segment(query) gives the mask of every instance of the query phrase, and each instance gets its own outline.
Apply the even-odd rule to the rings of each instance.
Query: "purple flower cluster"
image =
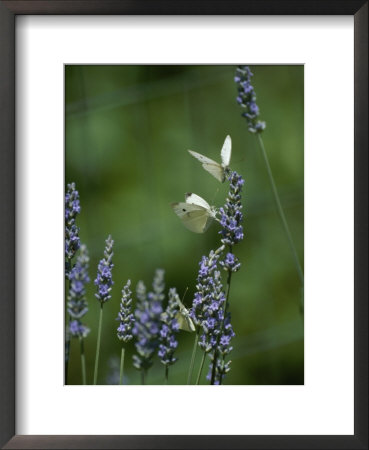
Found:
[[[86,295],[86,291],[85,286],[90,280],[88,273],[89,258],[86,245],[81,245],[79,254],[77,257],[76,263],[70,272],[69,276],[70,284],[68,297],[67,310],[72,320],[69,322],[69,331],[72,337],[86,337],[90,330],[80,322],[82,318],[88,311],[88,306],[85,295]]]
[[[164,271],[161,269],[157,269],[154,276],[153,285],[153,292],[146,293],[146,287],[141,280],[137,285],[136,290],[137,304],[135,312],[135,322],[132,331],[132,333],[135,338],[135,344],[137,355],[133,355],[133,366],[139,370],[147,371],[152,366],[152,358],[158,349],[161,318],[163,310],[162,303],[165,297],[164,292],[165,287],[164,280]]]
[[[234,245],[242,240],[244,236],[242,224],[243,219],[241,197],[242,186],[244,185],[244,179],[234,171],[227,176],[230,183],[229,191],[225,205],[219,209],[221,215],[220,222],[222,229],[219,233],[222,235],[221,242],[232,247]]]
[[[190,312],[191,317],[201,333],[199,340],[199,345],[202,350],[209,355],[211,361],[210,366],[209,379],[211,379],[213,370],[213,365],[215,360],[214,384],[220,384],[223,377],[230,369],[230,361],[225,361],[226,356],[231,352],[232,348],[230,344],[231,339],[235,334],[231,325],[229,312],[225,314],[226,304],[226,297],[224,291],[220,272],[218,269],[218,264],[227,269],[232,271],[231,267],[235,270],[240,264],[235,258],[233,254],[229,253],[222,259],[225,246],[224,244],[215,251],[211,251],[208,257],[203,256],[198,274],[196,290],[191,311]]]
[[[133,338],[132,331],[133,326],[134,322],[134,316],[131,311],[132,311],[132,293],[130,289],[131,282],[129,279],[124,287],[123,286],[119,313],[117,319],[120,323],[117,329],[117,335],[119,339],[125,343],[129,342]]]
[[[114,283],[112,279],[112,269],[114,265],[112,264],[113,250],[112,252],[114,242],[110,234],[105,242],[106,242],[104,253],[104,258],[99,261],[98,267],[97,276],[93,283],[97,286],[97,292],[95,295],[98,300],[102,303],[107,302],[111,297],[110,292]]]
[[[224,378],[225,374],[230,371],[230,367],[231,361],[226,361],[226,356],[232,351],[231,340],[235,335],[231,323],[231,317],[229,312],[225,318],[219,337],[218,344],[216,348],[217,352],[216,366],[215,371],[214,384],[217,385],[221,384]],[[207,377],[208,380],[211,380],[212,375],[215,352],[211,353],[210,357],[212,361],[209,367],[209,371]]]
[[[224,249],[224,244],[215,251],[212,250],[208,256],[203,256],[199,264],[200,268],[198,273],[196,289],[192,306],[190,312],[190,316],[197,327],[202,326],[203,322],[207,320],[208,316],[208,308],[215,308],[218,301],[215,297],[214,285],[215,286],[214,274],[217,268],[218,261],[221,256]]]
[[[236,256],[232,253],[228,252],[223,260],[222,259],[219,263],[226,271],[233,272],[237,272],[240,268],[241,264]]]
[[[201,324],[202,328],[202,333],[199,340],[199,346],[207,353],[214,352],[218,342],[220,333],[221,333],[224,316],[225,295],[223,291],[223,286],[221,280],[221,275],[218,270],[214,270],[213,276],[210,284],[211,290],[208,303],[204,309],[203,315],[204,317]]]
[[[253,87],[251,83],[251,78],[253,75],[248,66],[238,66],[234,80],[237,84],[238,95],[236,101],[245,110],[241,115],[246,118],[249,131],[253,133],[260,133],[266,128],[266,123],[258,120],[259,112],[259,108],[256,102],[256,95]]]
[[[74,257],[80,246],[79,229],[76,224],[76,218],[81,209],[80,207],[79,194],[75,187],[75,183],[71,183],[67,185],[67,191],[65,195],[65,275],[68,280],[72,266],[71,261],[73,257]]]
[[[159,340],[160,341],[158,355],[162,363],[167,366],[174,364],[178,360],[174,356],[174,352],[178,345],[175,334],[179,332],[179,325],[176,316],[179,311],[179,298],[176,289],[173,288],[169,290],[168,297],[168,305],[161,317],[162,323]]]

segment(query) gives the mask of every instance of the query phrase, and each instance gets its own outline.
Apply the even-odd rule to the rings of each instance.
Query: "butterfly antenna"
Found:
[[[182,299],[182,304],[184,301],[184,299],[188,290],[188,286],[187,286],[184,292]]]

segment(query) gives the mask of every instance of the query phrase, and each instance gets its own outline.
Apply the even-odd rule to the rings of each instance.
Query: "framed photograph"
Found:
[[[0,1],[1,174],[1,248],[3,252],[1,286],[1,372],[0,443],[6,448],[368,448],[367,272],[368,137],[367,68],[368,3],[363,1],[323,2],[262,2],[191,3],[104,1]]]

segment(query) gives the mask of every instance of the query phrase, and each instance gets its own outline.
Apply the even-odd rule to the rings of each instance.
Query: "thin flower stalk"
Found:
[[[121,357],[120,368],[120,384],[123,384],[124,363],[125,349],[124,345],[133,339],[132,330],[135,321],[134,316],[132,312],[132,293],[130,289],[131,283],[129,279],[126,284],[122,290],[122,294],[120,306],[120,311],[119,311],[117,320],[119,321],[119,325],[117,329],[117,336],[120,341],[122,341]]]
[[[259,108],[256,102],[256,96],[255,91],[251,83],[251,78],[253,74],[248,66],[242,65],[237,68],[234,80],[237,85],[238,95],[236,101],[242,107],[243,111],[242,115],[246,120],[248,126],[248,130],[252,133],[257,134],[258,141],[266,167],[277,209],[279,215],[287,238],[294,262],[302,287],[304,286],[304,277],[302,268],[299,259],[285,215],[274,179],[271,168],[262,138],[261,133],[265,128],[265,122],[258,121],[259,112]]]

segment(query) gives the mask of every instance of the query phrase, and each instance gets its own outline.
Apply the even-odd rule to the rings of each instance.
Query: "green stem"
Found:
[[[293,242],[291,234],[288,225],[281,203],[280,199],[273,176],[265,148],[263,142],[261,135],[258,132],[258,138],[266,166],[272,189],[277,207],[278,212],[280,216],[289,244],[294,260],[295,264],[302,286],[304,285],[304,277],[295,246]]]
[[[121,353],[120,368],[120,385],[122,385],[123,384],[123,380],[124,364],[125,349],[122,345]]]
[[[98,372],[99,358],[100,347],[101,339],[102,322],[103,312],[103,303],[101,303],[100,313],[99,318],[98,332],[97,341],[96,353],[95,360],[94,375],[94,379],[93,384],[96,385],[97,383]]]
[[[165,384],[168,384],[169,374],[169,366],[166,365],[165,368]]]
[[[146,371],[142,369],[141,372],[141,384],[144,385],[145,385],[145,381]]]
[[[203,368],[206,355],[206,354],[204,351],[203,354],[201,362],[199,371],[197,376],[196,385],[199,385],[199,380],[200,382],[201,375]]]
[[[194,365],[196,353],[198,343],[199,335],[199,331],[196,331],[196,332],[192,354],[189,369],[187,381],[187,385],[190,385],[192,377]]]
[[[84,339],[81,335],[80,340],[80,351],[81,361],[82,379],[82,384],[84,385],[88,384],[86,382],[86,366],[84,348]]]

